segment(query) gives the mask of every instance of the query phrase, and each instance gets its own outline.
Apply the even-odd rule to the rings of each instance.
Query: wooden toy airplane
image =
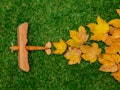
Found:
[[[43,46],[26,46],[27,42],[27,37],[28,27],[28,23],[27,22],[22,24],[18,27],[18,46],[12,46],[9,48],[13,51],[18,51],[18,65],[20,69],[26,72],[28,72],[30,69],[28,59],[28,50],[32,51],[35,50],[45,50],[45,51],[48,55],[51,54],[51,48],[50,50],[51,46],[51,43],[50,42],[46,43],[45,47]]]

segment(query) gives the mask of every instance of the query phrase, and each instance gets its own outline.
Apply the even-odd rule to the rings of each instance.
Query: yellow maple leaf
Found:
[[[52,52],[55,54],[60,54],[64,53],[67,47],[67,45],[64,40],[60,39],[59,42],[53,42],[53,46],[57,49]]]
[[[116,9],[118,15],[120,16],[120,9]]]
[[[114,19],[109,21],[109,25],[110,25],[116,28],[120,28],[120,19]]]
[[[118,71],[113,73],[112,74],[113,77],[119,82],[120,82],[120,64],[118,64]]]
[[[81,44],[79,42],[75,42],[75,40],[71,39],[69,39],[66,43],[71,46],[77,48],[79,48]]]
[[[79,64],[81,60],[81,50],[76,48],[69,47],[69,51],[65,53],[64,57],[68,60],[69,60],[68,65],[78,64],[77,63]]]
[[[120,62],[120,56],[117,54],[102,54],[98,59],[98,60],[102,65],[99,69],[100,71],[107,72],[116,72],[118,69],[118,65]]]
[[[70,30],[70,37],[73,39],[69,39],[66,43],[71,46],[74,47],[79,48],[80,45],[86,42],[89,36],[87,33],[87,32],[83,26],[80,26],[78,30],[78,32],[75,30]]]
[[[99,15],[97,18],[97,23],[99,24],[91,23],[86,26],[88,26],[90,30],[93,34],[90,39],[93,40],[99,41],[103,41],[107,38],[108,34],[107,34],[109,30],[109,24],[107,24],[105,20],[103,20]]]
[[[101,52],[101,50],[102,49],[98,48],[98,44],[97,43],[93,43],[91,46],[87,45],[81,45],[80,48],[83,54],[82,53],[82,58],[87,61],[91,61],[89,62],[92,63],[96,61],[98,57]]]

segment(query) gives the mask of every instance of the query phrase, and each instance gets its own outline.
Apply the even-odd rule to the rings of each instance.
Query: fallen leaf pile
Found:
[[[53,51],[54,54],[64,54],[64,56],[68,61],[68,65],[79,64],[80,64],[81,60],[89,61],[91,64],[95,62],[97,60],[101,65],[99,69],[100,71],[112,73],[111,74],[119,83],[120,81],[120,19],[114,19],[107,22],[104,20],[99,16],[97,18],[97,23],[90,23],[87,25],[86,25],[89,29],[92,34],[91,36],[88,34],[84,26],[80,26],[78,29],[78,31],[76,30],[70,30],[70,39],[66,41],[65,41],[62,39],[59,40],[59,42],[53,42],[53,46],[54,46],[56,50]],[[105,43],[105,52],[101,54],[102,50],[99,46],[97,42],[99,42],[97,41]],[[116,9],[118,15],[120,16],[120,9]],[[93,42],[94,43],[90,43],[91,39]],[[88,39],[89,37],[89,41]]]

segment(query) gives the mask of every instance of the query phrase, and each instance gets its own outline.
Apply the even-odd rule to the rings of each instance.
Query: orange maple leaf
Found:
[[[111,36],[112,35],[108,35],[105,41],[102,41],[107,45],[111,45],[113,40]]]
[[[107,72],[116,72],[118,69],[118,65],[120,62],[120,56],[117,54],[102,54],[98,59],[98,61],[102,64],[103,64],[99,69],[100,71]]]
[[[69,47],[69,51],[66,52],[64,56],[65,58],[69,60],[68,65],[78,64],[77,63],[79,64],[81,61],[81,50],[76,48]]]
[[[116,28],[112,26],[110,26],[109,30],[108,34],[109,32],[109,34],[105,41],[103,42],[108,45],[112,44],[113,41],[117,39],[120,39],[120,29],[118,28]]]
[[[117,71],[113,73],[112,74],[113,77],[119,82],[120,82],[120,64],[118,64],[118,71]]]
[[[89,36],[87,33],[87,32],[83,26],[80,26],[78,30],[78,32],[75,30],[70,30],[70,37],[73,39],[69,39],[67,42],[67,44],[73,47],[79,48],[80,45],[86,42]]]
[[[116,28],[120,28],[120,19],[114,19],[109,21],[109,25],[110,25]]]
[[[101,50],[102,49],[98,48],[98,44],[97,43],[93,43],[91,46],[87,45],[81,45],[80,48],[83,54],[82,53],[82,58],[87,61],[91,61],[89,62],[92,63],[96,61],[98,57],[101,52]]]
[[[90,39],[93,40],[99,41],[103,41],[107,38],[109,29],[109,24],[107,24],[99,15],[97,18],[97,23],[99,24],[91,23],[86,26],[88,26],[90,30],[93,34]]]
[[[120,29],[118,28],[117,28],[110,26],[110,28],[109,32],[111,35],[112,40],[113,39],[117,39],[120,38]]]
[[[116,54],[114,53],[120,53],[120,42],[119,44],[120,40],[120,29],[118,28],[116,28],[112,26],[110,26],[109,35],[105,41],[104,41],[107,45],[105,48],[105,52],[108,53],[114,54],[112,53]]]
[[[119,71],[112,74],[113,77],[119,82],[120,82],[120,69]]]
[[[120,54],[120,39],[116,39],[112,40],[111,38],[111,44],[110,45],[105,47],[105,53],[115,54],[118,53]]]

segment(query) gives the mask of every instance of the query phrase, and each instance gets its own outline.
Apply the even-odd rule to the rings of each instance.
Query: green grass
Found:
[[[18,57],[17,52],[11,53],[10,48],[12,41],[17,46],[17,26],[24,22],[29,22],[28,41],[28,45],[45,45],[45,43],[49,41],[53,42],[59,40],[59,38],[63,38],[65,41],[69,39],[69,30],[76,29],[81,25],[85,26],[87,30],[88,29],[85,25],[92,22],[96,22],[96,19],[98,15],[100,16],[108,22],[109,20],[120,17],[116,13],[115,9],[120,8],[120,0],[0,0],[0,89],[3,90],[37,90],[35,89],[42,90],[120,90],[120,85],[109,73],[99,72],[100,63],[96,62],[91,65],[87,61],[82,60],[81,64],[70,66],[67,65],[67,60],[61,55],[53,55],[47,56],[44,51],[37,51],[29,52],[29,56],[30,72],[26,73],[22,71],[18,68]],[[105,45],[99,44],[101,48]]]

